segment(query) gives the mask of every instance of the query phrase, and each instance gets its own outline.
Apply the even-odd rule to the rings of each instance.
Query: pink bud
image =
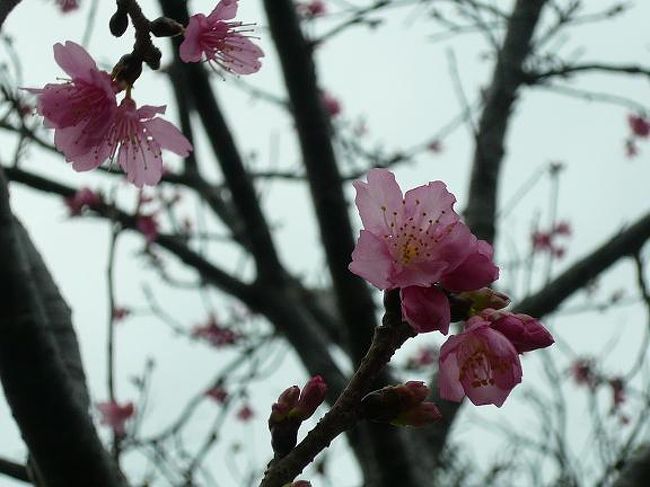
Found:
[[[640,115],[628,115],[628,123],[633,134],[638,137],[643,138],[647,138],[650,134],[650,122],[644,117]]]
[[[277,401],[277,402],[272,405],[272,411],[268,421],[271,428],[272,423],[277,423],[285,419],[291,410],[297,405],[300,393],[299,387],[294,385],[282,392]]]
[[[547,347],[554,343],[554,339],[548,331],[540,322],[529,316],[524,314],[517,314],[501,311],[485,310],[484,315],[491,323],[491,327],[504,335],[513,345],[519,354],[541,348]]]
[[[311,378],[305,386],[300,394],[298,402],[291,412],[290,415],[303,421],[312,416],[318,407],[325,399],[327,389],[327,385],[321,376],[318,375]]]
[[[399,426],[412,426],[417,427],[426,425],[439,420],[442,418],[442,414],[434,403],[430,402],[422,402],[415,407],[401,413],[396,419],[392,421],[392,424]]]

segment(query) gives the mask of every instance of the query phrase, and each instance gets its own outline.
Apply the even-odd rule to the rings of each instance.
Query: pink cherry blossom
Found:
[[[66,13],[76,10],[79,8],[79,4],[78,0],[55,0],[58,5],[61,12]]]
[[[158,184],[163,171],[162,149],[168,150],[182,157],[187,156],[192,149],[192,145],[173,124],[157,116],[165,112],[165,106],[151,106],[147,105],[137,108],[135,103],[128,95],[121,103],[116,112],[113,123],[100,142],[90,151],[73,159],[79,170],[87,170],[98,167],[107,159],[116,159],[127,175],[127,179],[138,187]]]
[[[339,100],[330,93],[324,90],[321,95],[321,101],[326,111],[330,117],[335,117],[339,115],[342,111],[342,106]]]
[[[214,401],[220,404],[224,403],[228,397],[228,392],[222,387],[217,385],[212,387],[206,391],[205,391],[204,395],[210,398]]]
[[[416,354],[410,357],[409,358],[405,367],[410,370],[423,368],[433,364],[437,361],[438,357],[438,350],[434,347],[429,346],[427,347],[422,347],[417,350]]]
[[[254,417],[254,412],[250,406],[246,404],[239,409],[239,410],[236,415],[238,419],[244,422],[246,422],[250,420]]]
[[[131,309],[121,306],[115,306],[112,311],[112,317],[115,323],[122,321],[128,317],[131,313]]]
[[[300,3],[297,5],[299,13],[307,17],[314,17],[318,16],[323,15],[327,12],[327,6],[323,0],[312,0],[308,2]]]
[[[311,378],[300,392],[298,400],[295,406],[290,413],[291,417],[300,419],[302,422],[312,416],[318,407],[324,402],[328,388],[326,383],[322,377],[318,375]]]
[[[437,139],[433,140],[427,144],[427,149],[431,152],[435,154],[442,152],[443,148],[442,143]]]
[[[419,333],[431,332],[437,330],[446,335],[448,332],[450,321],[450,307],[448,299],[444,292],[434,287],[409,286],[401,289],[401,308],[404,319]]]
[[[571,365],[570,373],[577,385],[586,385],[593,390],[601,381],[601,379],[596,371],[593,359],[587,358],[577,358]]]
[[[117,111],[117,104],[111,76],[106,72],[98,70],[95,62],[82,46],[68,40],[64,45],[58,43],[54,45],[54,57],[58,65],[72,78],[65,83],[47,84],[43,89],[27,89],[38,97],[37,112],[44,117],[46,127],[55,129],[54,139],[56,147],[63,152],[68,160],[73,162],[73,168],[78,171],[90,169],[75,162],[75,157],[85,154],[100,143],[112,125]]]
[[[258,71],[262,67],[259,58],[264,56],[263,51],[249,39],[246,33],[251,32],[250,24],[244,24],[239,21],[232,21],[237,12],[238,5],[236,0],[221,0],[209,15],[198,14],[191,17],[185,31],[185,37],[180,47],[180,56],[183,62],[199,62],[203,58],[230,72],[241,74],[250,74]]]
[[[648,138],[650,135],[650,122],[647,118],[642,115],[637,115],[629,114],[628,117],[628,123],[631,130],[634,136],[641,138]]]
[[[510,341],[501,333],[490,327],[489,322],[478,316],[467,320],[465,331],[448,339],[441,348],[439,363],[439,382],[440,394],[443,399],[459,402],[465,395],[476,405],[493,404],[500,408],[512,389],[522,380],[522,369],[517,351]]]
[[[81,215],[83,208],[96,208],[102,204],[103,200],[101,194],[88,188],[82,188],[72,195],[63,199],[68,208],[70,216],[76,216]]]
[[[147,244],[154,242],[158,236],[158,223],[156,219],[156,214],[150,214],[148,215],[138,215],[136,219],[136,226],[137,230],[141,232],[144,236]]]
[[[125,422],[134,415],[135,409],[133,403],[131,402],[121,405],[114,401],[108,401],[106,402],[98,403],[96,406],[102,416],[101,419],[101,424],[111,427],[115,435],[120,436],[125,436]]]
[[[622,404],[626,401],[625,380],[623,377],[614,377],[610,379],[609,378],[608,383],[611,389],[612,395],[612,412],[618,410]]]
[[[482,312],[480,316],[490,322],[490,326],[504,335],[513,345],[519,354],[548,346],[554,343],[553,337],[541,323],[530,316],[525,314],[520,314],[503,311],[496,311],[491,309],[487,309]]]
[[[191,333],[192,337],[204,340],[213,346],[218,348],[227,345],[235,344],[239,340],[240,336],[238,333],[230,329],[219,326],[214,316],[210,316],[209,320],[205,325],[201,325],[194,327]]]
[[[391,171],[373,168],[368,174],[368,182],[355,181],[354,186],[357,192],[356,202],[364,228],[352,255],[352,263],[348,266],[352,272],[364,278],[380,289],[385,290],[414,285],[428,287],[439,280],[445,273],[457,267],[470,255],[472,235],[453,209],[455,198],[441,181],[435,181],[408,191],[404,197]]]

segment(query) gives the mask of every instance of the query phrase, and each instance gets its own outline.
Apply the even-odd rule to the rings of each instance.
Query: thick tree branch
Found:
[[[468,204],[465,213],[466,222],[478,238],[493,242],[495,235],[496,208],[501,164],[505,153],[504,144],[513,105],[516,99],[518,90],[523,81],[522,72],[524,62],[530,53],[532,38],[546,0],[517,0],[509,20],[505,40],[499,52],[491,83],[488,90],[484,108],[480,118],[471,175]]]
[[[0,458],[0,474],[28,483],[32,483],[31,482],[26,466],[4,459]]]
[[[0,0],[0,30],[1,30],[8,16],[15,7],[19,4],[21,0]]]
[[[631,456],[624,465],[619,476],[612,485],[612,487],[645,487],[650,485],[650,447],[645,446],[635,454]]]
[[[89,416],[78,400],[56,345],[47,326],[46,310],[36,289],[36,284],[29,271],[29,265],[9,205],[9,196],[4,175],[0,170],[0,252],[3,256],[0,263],[0,375],[7,399],[26,443],[40,473],[50,487],[95,486],[117,487],[123,484],[100,442]]]

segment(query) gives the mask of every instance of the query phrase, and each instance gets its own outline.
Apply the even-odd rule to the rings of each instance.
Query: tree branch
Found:
[[[2,0],[0,3],[0,30],[1,30],[8,16],[15,7],[19,4],[21,0]]]
[[[469,198],[465,214],[466,222],[477,237],[493,243],[495,235],[495,221],[498,187],[501,165],[505,152],[504,145],[512,108],[523,80],[521,75],[524,62],[530,53],[532,38],[546,0],[517,0],[509,21],[504,43],[499,52],[491,83],[488,90],[484,108],[479,123],[479,131],[477,135],[469,191]]]
[[[568,77],[574,74],[589,72],[600,72],[617,74],[636,75],[642,75],[650,78],[650,68],[645,67],[638,65],[621,65],[601,63],[587,63],[583,64],[565,65],[546,70],[529,70],[523,74],[523,81],[525,84],[532,85],[539,83],[554,77]]]
[[[12,478],[18,480],[28,483],[32,483],[28,473],[26,466],[1,458],[0,459],[0,474],[2,474]]]
[[[46,312],[35,285],[10,208],[8,191],[4,175],[0,170],[0,252],[4,257],[0,262],[0,376],[10,407],[32,456],[48,486],[63,487],[95,485],[99,487],[119,487],[123,484],[100,442],[89,416],[79,403],[56,345],[47,327]]]

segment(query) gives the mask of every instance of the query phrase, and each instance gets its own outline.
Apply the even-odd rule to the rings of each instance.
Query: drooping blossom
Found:
[[[79,1],[77,0],[56,0],[57,5],[58,5],[61,12],[64,13],[68,13],[75,10],[79,9]]]
[[[69,214],[71,216],[76,216],[81,215],[83,209],[88,208],[93,209],[101,205],[103,201],[101,193],[92,190],[85,187],[79,190],[71,196],[65,197],[64,200],[65,204],[68,208]]]
[[[65,154],[67,160],[71,161],[75,170],[79,171],[91,169],[78,162],[76,158],[92,150],[101,142],[112,125],[117,111],[117,105],[114,87],[109,73],[97,69],[97,65],[83,47],[69,40],[64,44],[54,44],[54,57],[58,65],[72,78],[64,83],[48,84],[42,89],[27,89],[38,96],[37,112],[44,117],[46,127],[54,129],[54,141],[57,148]]]
[[[236,415],[236,417],[240,420],[244,422],[246,422],[250,420],[254,417],[254,412],[251,407],[247,404],[244,404],[238,411]]]
[[[612,406],[611,410],[613,412],[619,409],[621,405],[625,402],[626,398],[625,385],[625,379],[621,377],[613,377],[608,380],[608,383],[611,389],[612,395]]]
[[[321,101],[326,111],[330,117],[335,117],[339,115],[342,111],[342,106],[339,100],[330,93],[324,90],[321,95]]]
[[[74,162],[77,170],[89,170],[97,167],[107,160],[116,160],[125,172],[129,181],[140,188],[144,185],[154,185],[158,183],[163,173],[162,149],[168,150],[182,157],[186,157],[192,149],[192,145],[173,124],[157,116],[165,113],[166,106],[151,106],[147,105],[137,108],[135,102],[128,96],[123,99],[115,113],[114,120],[101,141],[94,146],[92,150],[74,157],[66,156]]]
[[[423,368],[433,364],[437,361],[438,357],[438,349],[434,347],[429,346],[425,347],[420,347],[415,354],[408,359],[406,364],[406,368],[410,370],[415,370]]]
[[[570,372],[576,384],[589,386],[588,387],[593,390],[602,381],[598,374],[595,367],[593,359],[583,357],[575,360],[571,365]]]
[[[118,322],[122,321],[128,317],[131,313],[131,310],[125,307],[121,306],[115,306],[112,311],[112,317],[114,321],[114,322]]]
[[[185,36],[180,48],[180,56],[183,62],[198,62],[204,59],[230,72],[244,75],[256,72],[262,67],[259,58],[264,56],[262,49],[252,42],[247,34],[252,31],[251,25],[231,20],[236,16],[238,5],[236,0],[221,0],[207,17],[203,14],[196,14],[191,17],[185,31]]]
[[[488,321],[492,329],[496,330],[503,334],[512,344],[519,354],[550,346],[554,343],[553,337],[543,325],[537,320],[526,314],[514,313],[506,311],[497,311],[490,309],[486,309],[479,316]]]
[[[133,403],[129,402],[121,405],[114,401],[100,402],[96,406],[101,415],[101,424],[111,427],[115,435],[120,436],[125,436],[125,423],[134,415],[135,411]]]
[[[223,346],[235,344],[240,339],[240,334],[230,329],[219,326],[214,316],[210,316],[206,324],[194,327],[191,333],[192,337],[204,340],[213,346],[218,348]]]
[[[155,241],[158,235],[158,224],[155,213],[151,214],[141,214],[136,217],[136,227],[139,232],[142,233],[145,238],[145,241],[149,244]]]
[[[208,397],[217,403],[222,404],[225,402],[228,397],[228,393],[222,386],[216,385],[205,391],[204,396]]]
[[[297,4],[298,12],[302,15],[308,18],[311,18],[323,15],[327,12],[327,6],[323,0],[311,0],[311,1],[299,3]]]
[[[492,248],[488,243],[478,240],[461,221],[453,209],[455,198],[440,180],[410,190],[403,196],[392,172],[381,169],[373,169],[368,174],[368,182],[356,181],[354,185],[357,191],[356,202],[364,227],[352,255],[351,271],[383,290],[401,288],[402,311],[406,320],[419,332],[439,330],[446,334],[449,325],[450,309],[446,292],[463,292],[482,288],[497,279],[499,271],[492,261]]]
[[[648,138],[650,135],[650,121],[646,117],[642,115],[630,114],[628,117],[628,123],[633,135],[640,138]]]
[[[489,322],[480,316],[476,316],[469,319],[463,332],[448,339],[441,347],[439,365],[439,387],[441,397],[447,400],[459,402],[466,395],[474,405],[493,404],[500,407],[513,389],[522,379],[522,370],[518,352],[510,341],[500,332],[492,328]]]

